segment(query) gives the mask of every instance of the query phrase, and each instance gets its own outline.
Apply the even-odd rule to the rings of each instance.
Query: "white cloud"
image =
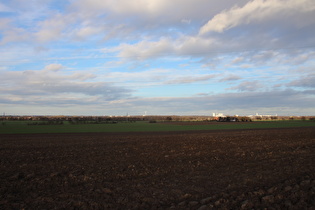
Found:
[[[10,28],[2,33],[3,36],[1,40],[0,45],[3,45],[12,42],[24,42],[29,40],[30,38],[30,34],[23,29],[21,28]]]
[[[127,82],[134,83],[132,82],[139,84],[139,85],[143,85],[147,83],[159,82],[163,82],[166,79],[173,76],[173,74],[177,74],[178,73],[176,70],[172,69],[148,69],[148,70],[132,72],[111,72],[104,75],[104,79],[109,79],[110,81],[114,81],[122,83],[129,83]]]
[[[28,33],[25,29],[17,27],[14,27],[12,22],[13,21],[8,18],[0,18],[0,45],[4,45],[11,42],[24,42],[29,40],[30,38],[30,33]]]
[[[63,68],[65,68],[60,64],[48,64],[50,65],[45,66],[44,70],[49,71],[58,71],[62,69]]]
[[[157,41],[146,40],[133,44],[122,44],[114,49],[119,51],[119,56],[130,60],[137,59],[141,60],[154,58],[157,57],[176,57],[180,56],[189,57],[203,57],[213,53],[217,53],[219,49],[218,46],[217,40],[211,39],[204,39],[200,37],[186,36],[180,36],[179,38],[173,39],[163,37]]]
[[[37,33],[36,31],[36,36],[39,41],[42,42],[46,42],[54,40],[57,40],[61,38],[61,35],[63,31],[70,23],[69,19],[60,14],[56,14],[55,16],[50,19],[46,20],[43,21],[39,23],[39,29]]]
[[[264,87],[265,86],[260,83],[261,82],[255,81],[245,81],[243,82],[238,85],[233,87],[227,88],[227,90],[231,90],[246,91],[246,92],[248,91],[250,92],[257,91]]]
[[[102,27],[88,26],[80,28],[75,32],[75,34],[79,39],[85,39],[89,37],[99,33],[104,30]]]
[[[0,2],[0,12],[11,12],[12,10],[7,6]]]
[[[173,47],[169,39],[162,39],[156,42],[142,41],[133,45],[125,44],[120,45],[117,49],[121,50],[120,51],[119,56],[129,59],[145,59],[153,57],[161,57],[166,56],[170,54],[174,51],[172,48]]]
[[[35,1],[13,0],[0,3],[0,10],[6,10],[5,18],[0,18],[0,65],[0,100],[7,105],[33,105],[40,104],[64,106],[68,104],[94,108],[120,111],[153,108],[157,114],[170,113],[191,113],[197,110],[204,112],[224,107],[225,103],[235,105],[227,106],[226,110],[249,110],[251,105],[252,109],[275,110],[279,107],[287,107],[298,111],[296,100],[313,105],[314,63],[315,3],[311,0],[250,0],[172,0],[119,0]],[[264,103],[270,95],[275,100],[272,104]],[[309,111],[313,109],[308,105],[300,105]],[[290,86],[293,90],[282,90]],[[157,98],[152,96],[171,96]]]
[[[216,0],[212,1],[202,0],[175,0],[171,1],[163,0],[138,0],[134,1],[122,0],[107,0],[103,1],[97,0],[81,0],[73,2],[69,7],[72,15],[77,21],[75,31],[81,28],[94,27],[99,26],[99,30],[92,32],[103,36],[105,40],[112,39],[116,39],[128,41],[138,39],[145,34],[158,38],[161,36],[170,37],[176,36],[184,31],[191,34],[196,34],[195,30],[200,27],[200,23],[210,18],[219,11],[226,7],[235,5],[235,0]],[[241,0],[237,3],[241,5],[247,0]]]
[[[200,83],[205,84],[219,75],[214,74],[202,74],[200,73],[196,74],[196,71],[192,70],[174,69],[149,69],[144,71],[130,72],[114,72],[106,74],[102,77],[108,79],[108,81],[112,81],[120,84],[127,87],[135,87],[139,88],[139,87],[143,88],[158,87],[156,86],[162,87],[166,85],[180,85],[185,84]]]
[[[260,23],[274,19],[291,17],[291,18],[301,14],[310,13],[314,13],[315,8],[315,4],[313,0],[275,0],[271,1],[259,0],[254,0],[249,2],[243,7],[234,7],[229,10],[226,10],[218,14],[211,19],[201,28],[199,33],[202,35],[206,34],[211,31],[218,32],[224,32],[224,31],[239,25],[245,25],[251,23]]]
[[[183,19],[202,19],[206,16],[210,16],[215,13],[219,11],[225,7],[229,5],[233,5],[236,3],[232,0],[215,0],[210,2],[206,0],[175,0],[171,1],[165,0],[137,0],[133,1],[123,0],[81,0],[74,2],[74,7],[79,10],[88,14],[93,13],[97,13],[110,12],[109,16],[126,16],[129,18],[130,16],[145,17],[150,19],[154,17],[155,21],[157,17],[161,18],[162,20],[169,19],[169,21],[174,22],[174,20],[180,21]],[[246,1],[238,1],[241,3]],[[190,8],[194,8],[193,10]]]

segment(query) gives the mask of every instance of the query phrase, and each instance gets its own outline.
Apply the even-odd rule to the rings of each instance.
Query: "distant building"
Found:
[[[275,114],[277,115],[272,115],[266,114],[268,115],[264,114],[265,115],[256,113],[256,115],[250,115],[247,117],[254,118],[269,118],[276,117],[279,115]]]
[[[224,117],[226,116],[222,113],[213,113],[213,117]]]

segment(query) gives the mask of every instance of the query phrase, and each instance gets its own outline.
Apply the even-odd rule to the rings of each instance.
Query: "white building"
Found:
[[[213,113],[213,117],[227,117],[222,113]]]

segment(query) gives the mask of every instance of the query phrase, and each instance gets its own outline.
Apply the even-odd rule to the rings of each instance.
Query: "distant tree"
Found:
[[[168,121],[172,121],[172,116],[171,118],[170,116],[165,119]]]

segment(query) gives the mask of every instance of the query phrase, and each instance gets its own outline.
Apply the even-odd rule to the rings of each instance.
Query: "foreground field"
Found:
[[[315,192],[315,127],[300,128],[214,131],[161,132],[105,133],[57,134],[0,135],[0,197],[0,209],[170,209],[223,209],[262,209],[266,207],[280,209],[310,209],[315,206],[314,196]]]

